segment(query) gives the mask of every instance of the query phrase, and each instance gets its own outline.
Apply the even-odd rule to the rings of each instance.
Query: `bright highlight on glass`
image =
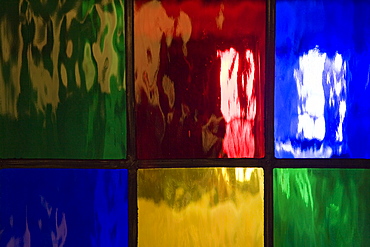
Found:
[[[329,158],[334,154],[341,154],[343,147],[343,123],[346,113],[346,98],[347,94],[346,69],[346,63],[343,63],[341,54],[336,53],[333,59],[328,58],[326,53],[321,53],[318,48],[314,48],[299,58],[299,68],[294,69],[294,78],[296,82],[298,97],[297,117],[296,122],[291,122],[291,128],[296,130],[295,139],[304,142],[313,142],[313,145],[305,150],[301,148],[295,148],[291,141],[284,143],[280,142],[276,142],[276,152],[291,152],[295,158],[319,157],[324,158]],[[326,127],[326,123],[330,119],[325,120],[325,115],[327,118],[334,117],[335,125],[329,123]],[[326,115],[325,110],[338,113],[334,116]],[[328,140],[323,141],[326,135]],[[325,95],[328,96],[326,100]]]
[[[246,50],[244,55],[239,59],[239,53],[234,48],[230,48],[230,50],[222,51],[218,50],[217,54],[221,61],[220,83],[221,97],[221,111],[225,121],[226,121],[226,132],[223,141],[223,150],[226,156],[230,158],[245,157],[253,157],[255,152],[254,131],[253,131],[255,122],[256,110],[256,98],[253,85],[254,81],[255,69],[253,54],[252,50]]]
[[[274,189],[273,194],[274,202],[274,246],[346,246],[351,246],[358,247],[367,245],[370,238],[369,232],[370,228],[370,194],[369,190],[370,182],[369,178],[370,174],[370,170],[366,169],[274,169]]]
[[[355,1],[345,0],[337,1],[323,0],[312,3],[312,1],[282,1],[277,1],[276,38],[275,97],[275,155],[279,158],[322,158],[343,157],[366,158],[370,157],[370,130],[367,125],[369,116],[365,113],[370,109],[368,84],[369,80],[370,54],[368,47],[370,42],[369,26],[360,24],[370,22],[366,10],[370,11],[370,4],[366,1]]]
[[[263,246],[264,242],[263,199],[264,192],[263,185],[263,168],[178,168],[170,169],[143,169],[138,171],[138,242],[139,246],[246,246]]]

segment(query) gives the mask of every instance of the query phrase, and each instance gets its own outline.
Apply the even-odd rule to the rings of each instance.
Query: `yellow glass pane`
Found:
[[[263,200],[264,191],[263,186],[263,168],[165,168],[163,169],[139,169],[138,174],[138,242],[139,246],[219,246],[263,246],[264,241]]]

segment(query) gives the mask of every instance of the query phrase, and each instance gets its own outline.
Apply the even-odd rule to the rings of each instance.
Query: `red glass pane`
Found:
[[[217,1],[211,3],[204,1],[135,1],[134,39],[135,51],[135,86],[137,137],[137,154],[140,159],[161,158],[223,158],[264,157],[264,121],[263,116],[265,33],[265,23],[266,9],[264,1],[233,1],[225,3]]]

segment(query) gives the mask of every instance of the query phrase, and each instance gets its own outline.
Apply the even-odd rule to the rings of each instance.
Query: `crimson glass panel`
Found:
[[[213,158],[264,157],[264,82],[265,28],[266,10],[265,1],[165,1],[135,1],[134,21],[135,77],[135,87],[137,136],[137,154],[140,159],[161,158]]]

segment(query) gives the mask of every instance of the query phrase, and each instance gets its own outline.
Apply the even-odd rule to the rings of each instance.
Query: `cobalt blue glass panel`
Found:
[[[0,173],[0,246],[128,246],[128,175],[127,170],[71,169],[2,169]]]
[[[370,2],[366,0],[351,1],[347,0],[316,0],[284,1],[276,0],[276,56],[275,79],[275,155],[279,158],[330,158],[337,157],[370,158],[370,100],[370,48]]]

